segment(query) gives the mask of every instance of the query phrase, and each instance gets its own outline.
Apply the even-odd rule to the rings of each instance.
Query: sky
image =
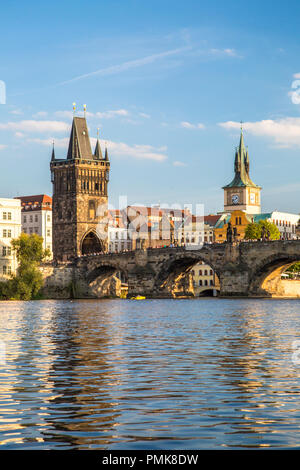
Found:
[[[94,147],[98,128],[102,147],[107,146],[111,163],[109,197],[110,205],[118,208],[120,196],[126,196],[128,204],[194,205],[204,204],[206,214],[223,211],[223,186],[232,181],[235,147],[239,144],[240,124],[243,120],[244,140],[249,149],[251,179],[262,188],[262,211],[276,210],[300,213],[300,52],[299,29],[300,5],[298,1],[252,1],[152,0],[148,2],[138,0],[58,1],[44,2],[11,0],[1,5],[0,50],[0,197],[40,194],[52,194],[49,166],[53,139],[57,158],[65,158],[73,113],[72,106],[76,102],[76,115],[82,116],[84,103],[91,140]]]

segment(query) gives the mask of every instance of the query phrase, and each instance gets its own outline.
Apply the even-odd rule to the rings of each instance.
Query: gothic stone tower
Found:
[[[92,154],[86,119],[81,117],[74,117],[70,136],[67,159],[56,159],[53,147],[51,164],[51,178],[53,185],[53,253],[55,261],[64,261],[71,260],[79,255],[84,254],[107,251],[107,211],[108,197],[107,188],[109,177],[110,163],[108,159],[107,149],[105,149],[105,155],[103,159],[99,139],[97,141],[94,154]]]
[[[235,175],[233,181],[222,189],[224,189],[224,212],[231,212],[235,210],[242,210],[249,214],[259,214],[261,211],[261,203],[260,196],[261,188],[252,182],[249,174],[250,164],[248,150],[244,145],[243,133],[241,129],[240,143],[239,146],[236,150],[234,167]]]

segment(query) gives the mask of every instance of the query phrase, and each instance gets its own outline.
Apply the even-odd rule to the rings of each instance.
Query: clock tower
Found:
[[[248,214],[257,214],[261,213],[261,201],[260,196],[261,188],[252,182],[250,178],[249,171],[250,164],[249,159],[248,149],[245,149],[242,128],[241,130],[240,143],[238,148],[236,150],[234,167],[235,175],[233,181],[229,184],[223,187],[224,191],[224,212],[232,212],[236,210],[240,210],[244,211]]]

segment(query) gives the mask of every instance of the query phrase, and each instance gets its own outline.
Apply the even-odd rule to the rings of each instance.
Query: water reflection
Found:
[[[0,306],[0,339],[5,342],[7,350],[6,363],[0,371],[0,442],[3,448],[42,449],[118,449],[169,449],[275,447],[297,447],[299,440],[299,369],[291,361],[291,345],[299,330],[299,301],[201,299],[197,300],[105,301],[78,301],[2,302]]]

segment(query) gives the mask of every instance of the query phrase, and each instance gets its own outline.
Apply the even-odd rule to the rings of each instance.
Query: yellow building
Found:
[[[215,241],[219,243],[225,242],[227,238],[227,232],[228,224],[230,221],[232,228],[234,235],[235,233],[234,239],[236,241],[244,239],[245,231],[248,224],[255,221],[253,215],[247,214],[241,210],[236,210],[219,220],[214,230],[215,237]]]

